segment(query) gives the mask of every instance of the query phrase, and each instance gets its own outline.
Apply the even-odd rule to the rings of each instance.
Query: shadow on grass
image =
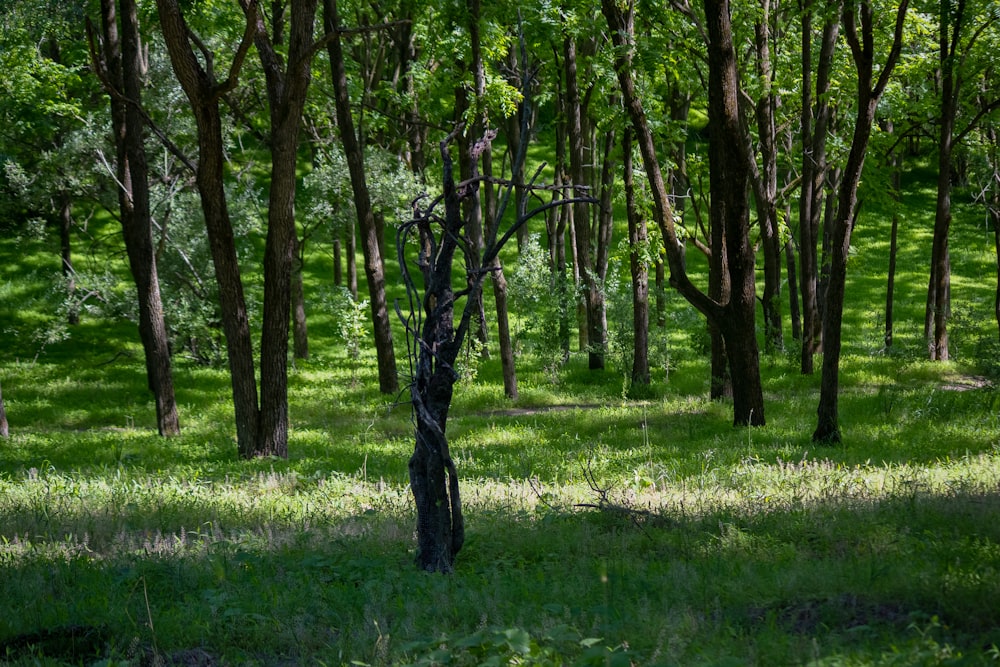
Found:
[[[298,518],[235,514],[224,507],[202,515],[176,498],[163,500],[162,513],[127,508],[96,517],[88,527],[75,517],[43,534],[3,546],[3,604],[19,611],[0,620],[0,644],[49,627],[100,627],[107,640],[102,656],[155,651],[166,657],[201,651],[216,663],[287,664],[318,661],[400,664],[425,657],[408,653],[407,644],[441,637],[462,638],[484,627],[523,628],[538,638],[555,626],[568,625],[611,646],[627,645],[635,665],[730,661],[761,664],[791,664],[847,656],[875,662],[895,652],[901,665],[935,650],[961,652],[974,664],[1000,641],[1000,613],[994,603],[1000,593],[1000,498],[994,493],[903,494],[880,500],[789,504],[764,511],[709,511],[700,515],[677,505],[655,512],[557,510],[521,500],[484,498],[468,502],[469,535],[454,577],[429,576],[414,570],[409,512],[396,493],[365,511],[362,503],[344,511],[318,509],[326,502],[314,487],[293,486],[270,492],[297,499]],[[2,514],[4,525],[38,522],[28,509],[7,508]],[[82,657],[56,655],[73,663]],[[99,536],[119,536],[102,544]]]

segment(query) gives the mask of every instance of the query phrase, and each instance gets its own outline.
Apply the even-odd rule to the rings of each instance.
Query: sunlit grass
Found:
[[[157,437],[135,324],[87,317],[64,339],[42,342],[33,332],[55,322],[48,275],[58,270],[51,240],[0,240],[0,255],[17,258],[0,268],[2,388],[13,435],[0,445],[0,640],[10,664],[379,664],[436,663],[635,664],[806,664],[833,665],[989,663],[998,656],[1000,573],[1000,399],[990,383],[988,345],[996,336],[992,313],[992,256],[978,218],[966,209],[955,212],[953,362],[928,363],[922,331],[930,237],[926,217],[934,192],[914,191],[903,220],[894,348],[882,349],[887,212],[866,207],[858,224],[850,266],[840,398],[843,445],[813,444],[820,376],[801,376],[796,345],[761,358],[768,425],[757,429],[732,429],[731,404],[709,401],[704,322],[674,293],[668,299],[667,327],[651,332],[670,352],[644,401],[625,399],[621,367],[594,374],[579,351],[561,368],[527,351],[517,359],[520,398],[504,398],[497,355],[475,363],[475,380],[459,383],[448,422],[451,451],[459,471],[468,533],[453,577],[429,576],[416,571],[407,461],[414,445],[407,393],[379,395],[372,351],[351,364],[325,300],[310,305],[311,358],[291,366],[289,459],[238,460],[228,373],[176,355],[174,368],[183,434],[167,440]],[[75,649],[58,640],[10,647],[19,637],[83,627],[96,639]],[[308,262],[307,293],[318,295],[331,279],[325,257]],[[402,327],[393,318],[398,353],[403,349]]]

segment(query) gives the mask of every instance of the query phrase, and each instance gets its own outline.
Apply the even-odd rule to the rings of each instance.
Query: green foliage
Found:
[[[575,298],[571,274],[564,277],[566,297],[560,298],[559,277],[550,269],[548,253],[541,245],[538,234],[531,234],[522,248],[515,264],[507,270],[508,294],[511,312],[524,314],[514,322],[514,337],[518,348],[538,355],[548,364],[560,364],[563,354],[559,335],[561,322],[566,318]]]

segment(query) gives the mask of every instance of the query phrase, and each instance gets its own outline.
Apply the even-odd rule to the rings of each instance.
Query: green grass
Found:
[[[820,378],[800,376],[795,351],[762,357],[768,426],[752,430],[731,428],[731,406],[706,400],[708,365],[698,347],[700,320],[673,294],[668,328],[669,374],[658,368],[648,401],[624,400],[619,370],[594,375],[579,352],[554,375],[545,360],[525,353],[519,360],[520,400],[504,399],[496,355],[479,363],[476,380],[459,385],[449,423],[450,444],[461,477],[468,536],[453,576],[426,575],[413,567],[414,514],[407,484],[407,459],[413,444],[408,406],[378,394],[373,355],[366,351],[357,370],[347,363],[332,315],[314,307],[310,322],[312,360],[296,363],[290,374],[290,459],[240,461],[236,455],[227,375],[178,357],[175,371],[183,434],[167,441],[157,437],[134,325],[87,317],[66,336],[39,338],[39,329],[57,330],[47,278],[58,270],[52,239],[1,239],[0,298],[2,378],[12,437],[0,444],[0,647],[0,662],[17,665],[263,664],[747,664],[886,665],[985,664],[997,660],[1000,629],[1000,397],[980,378],[993,337],[990,250],[974,210],[957,210],[954,236],[955,362],[923,362],[922,320],[929,238],[925,192],[914,187],[902,233],[895,347],[882,351],[886,211],[865,211],[858,225],[851,263],[840,401],[844,444],[830,448],[811,443]],[[322,255],[310,258],[307,294],[315,294],[328,278]]]

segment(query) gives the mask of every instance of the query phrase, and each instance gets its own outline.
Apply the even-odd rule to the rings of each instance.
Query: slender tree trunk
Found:
[[[570,310],[569,282],[567,277],[566,230],[570,209],[565,206],[555,206],[552,213],[550,239],[550,252],[552,256],[553,287],[557,295],[559,312],[558,333],[559,346],[564,363],[569,358],[570,348]],[[556,122],[555,171],[553,202],[565,198],[562,189],[566,183],[566,143],[564,122]],[[561,90],[558,94],[561,100],[562,96]]]
[[[893,310],[898,249],[898,238],[899,216],[898,209],[901,196],[901,181],[900,158],[898,152],[893,152],[889,157],[888,161],[891,169],[892,195],[894,206],[891,225],[889,259],[887,273],[887,282],[884,324],[884,347],[886,351],[891,350],[893,344],[894,326],[894,314]],[[891,121],[887,125],[887,132],[892,132]]]
[[[747,152],[748,140],[740,116],[738,100],[740,90],[728,0],[705,0],[706,23],[708,28],[709,98],[708,115],[711,129],[709,155],[712,200],[711,213],[713,224],[724,225],[727,274],[730,285],[729,299],[723,302],[724,315],[716,319],[725,343],[733,389],[735,423],[747,425],[763,425],[765,421],[755,328],[756,295],[755,284],[755,255],[749,232],[749,193],[750,157]]]
[[[665,264],[658,256],[655,261],[655,277],[654,281],[655,289],[655,306],[657,326],[664,329],[666,325],[666,285]]]
[[[616,134],[613,128],[604,132],[603,139],[602,159],[600,173],[600,202],[598,206],[596,225],[591,236],[596,240],[594,267],[599,282],[593,305],[597,308],[597,331],[599,347],[606,354],[608,342],[607,310],[605,288],[611,249],[614,218],[613,204],[615,173],[614,153],[616,142]],[[619,101],[612,102],[617,106]]]
[[[347,88],[347,82],[339,31],[339,23],[336,0],[323,0],[325,31],[335,36],[327,42],[335,94],[337,119],[351,176],[354,198],[363,241],[362,246],[365,258],[365,270],[368,281],[378,365],[380,392],[393,395],[399,389],[386,294],[384,266],[367,184],[365,178],[363,156],[354,128]]]
[[[174,392],[169,347],[158,278],[149,202],[148,173],[143,135],[145,122],[140,108],[142,60],[137,12],[134,0],[120,0],[121,40],[113,0],[102,0],[102,27],[104,35],[104,67],[111,85],[110,91],[113,128],[117,150],[117,172],[122,229],[131,272],[136,286],[139,309],[139,333],[143,344],[148,384],[156,405],[157,425],[160,436],[178,435],[180,429]]]
[[[345,254],[346,258],[348,290],[351,294],[353,299],[357,300],[359,296],[357,263],[356,222],[352,221],[347,225],[345,230],[346,240]]]
[[[951,174],[953,158],[955,126],[960,88],[960,82],[956,80],[955,63],[957,41],[962,29],[965,3],[959,0],[956,9],[952,12],[950,0],[940,0],[939,49],[941,91],[938,144],[938,170],[934,233],[932,248],[931,271],[926,311],[925,326],[930,360],[946,361],[949,357],[947,324],[950,313],[950,263],[949,238],[951,219]]]
[[[69,190],[64,189],[59,192],[60,218],[61,267],[71,305],[68,315],[68,324],[75,327],[79,322],[79,311],[73,299],[76,287],[75,282],[75,273],[72,261],[71,235],[73,218],[72,217],[72,198]]]
[[[632,154],[633,144],[631,128],[626,128],[622,142],[624,175],[623,180],[626,199],[626,204],[630,250],[629,257],[631,277],[633,309],[633,357],[631,373],[631,385],[650,385],[649,346],[648,268],[645,261],[648,237],[645,219],[639,212],[636,202]]]
[[[474,271],[481,269],[481,258],[483,247],[483,213],[481,203],[481,193],[478,188],[471,196],[463,201],[463,213],[466,219],[466,232],[469,248],[465,257]],[[462,132],[459,138],[460,179],[467,182],[472,176],[473,161],[471,157],[472,144],[482,137],[483,128],[481,122],[475,122],[471,133]],[[475,314],[475,325],[472,336],[483,346],[484,356],[488,356],[489,329],[486,316],[484,300],[480,294],[473,306]],[[461,118],[468,109],[468,96],[465,86],[457,86],[455,90],[456,102],[456,123],[461,122]]]
[[[902,29],[909,0],[903,0],[898,7],[893,44],[886,61],[874,84],[873,9],[868,0],[852,1],[844,6],[843,19],[847,40],[850,45],[857,74],[858,94],[854,133],[848,158],[839,187],[839,202],[831,233],[831,260],[830,279],[826,297],[826,310],[823,323],[824,352],[817,428],[813,435],[813,441],[832,443],[840,441],[839,416],[839,365],[848,255],[852,231],[857,218],[857,190],[860,183],[867,148],[878,102],[898,59],[902,40]],[[862,35],[858,36],[857,25],[860,14]]]
[[[603,370],[606,351],[601,330],[601,287],[591,255],[590,217],[587,204],[581,201],[573,206],[573,229],[575,236],[575,253],[584,300],[585,322],[589,369],[594,370]],[[582,107],[577,75],[577,51],[573,37],[565,37],[564,42],[564,64],[566,81],[570,174],[576,197],[581,198],[587,196],[586,190],[578,189],[582,184],[588,183],[585,160],[585,137],[583,128]]]
[[[819,286],[818,236],[824,178],[827,170],[826,139],[832,112],[829,95],[833,74],[833,59],[840,28],[838,16],[842,0],[837,0],[836,5],[827,9],[827,18],[824,24],[815,80],[815,98],[813,97],[812,50],[812,15],[818,10],[807,0],[802,7],[802,111],[800,131],[803,146],[802,161],[802,185],[799,204],[800,228],[799,246],[802,301],[802,342],[801,373],[812,374],[814,369],[814,355],[823,349]]]
[[[296,239],[294,250],[294,259],[292,279],[292,292],[293,308],[292,319],[293,325],[294,359],[309,359],[308,332],[303,279],[304,263],[304,243]]]
[[[342,242],[340,236],[340,232],[335,230],[332,247],[333,281],[335,286],[339,286],[343,284]]]
[[[729,257],[727,273],[732,285],[731,297],[723,304],[695,288],[686,272],[666,187],[656,154],[655,144],[631,75],[631,64],[628,50],[633,32],[632,6],[626,14],[614,0],[602,0],[602,6],[615,48],[615,67],[626,108],[635,130],[652,194],[656,217],[664,242],[672,285],[713,324],[721,331],[726,343],[734,389],[734,425],[764,425],[765,418],[754,322],[756,303],[754,284],[754,252],[749,240],[748,156],[746,150],[749,142],[739,116],[737,74],[728,3],[706,0],[705,9],[709,40],[709,120],[712,131],[710,147],[713,217],[725,223],[725,246]]]
[[[790,237],[785,244],[786,273],[788,282],[789,302],[789,311],[792,339],[800,342],[802,335],[802,321],[798,298],[799,294],[796,271],[796,258],[794,240]],[[786,220],[790,212],[790,205],[786,210]]]
[[[268,227],[264,255],[264,299],[260,359],[260,403],[259,436],[254,451],[244,452],[244,456],[288,456],[288,406],[287,389],[289,328],[291,312],[291,286],[297,240],[294,210],[299,139],[306,97],[311,77],[311,53],[317,0],[292,0],[288,25],[288,66],[276,52],[261,15],[248,9],[250,0],[241,0],[249,20],[256,22],[255,42],[266,80],[270,122],[271,167],[268,204]],[[283,34],[276,27],[276,36]]]
[[[0,437],[5,438],[9,437],[9,427],[4,403],[2,393],[2,388],[0,388]]]
[[[219,100],[233,86],[253,35],[250,24],[236,53],[227,81],[220,84],[203,68],[193,52],[189,39],[190,32],[180,11],[177,0],[156,0],[161,28],[175,74],[190,102],[197,128],[199,156],[196,179],[219,291],[223,330],[226,340],[232,386],[238,448],[241,454],[256,451],[259,415],[253,353],[246,305],[224,187],[225,179],[225,163]]]
[[[781,280],[781,249],[777,204],[778,156],[776,114],[778,101],[770,52],[771,28],[771,0],[761,0],[762,15],[755,25],[756,56],[758,76],[765,82],[765,92],[756,105],[756,110],[761,166],[759,170],[753,165],[755,194],[764,260],[764,283],[761,300],[764,320],[764,336],[765,350],[773,352],[784,348],[780,294]]]
[[[994,312],[999,334],[1000,332],[1000,144],[996,128],[990,125],[986,132],[989,143],[988,150],[992,167],[992,175],[989,199],[989,213],[994,235],[997,274],[996,289],[994,303]]]

